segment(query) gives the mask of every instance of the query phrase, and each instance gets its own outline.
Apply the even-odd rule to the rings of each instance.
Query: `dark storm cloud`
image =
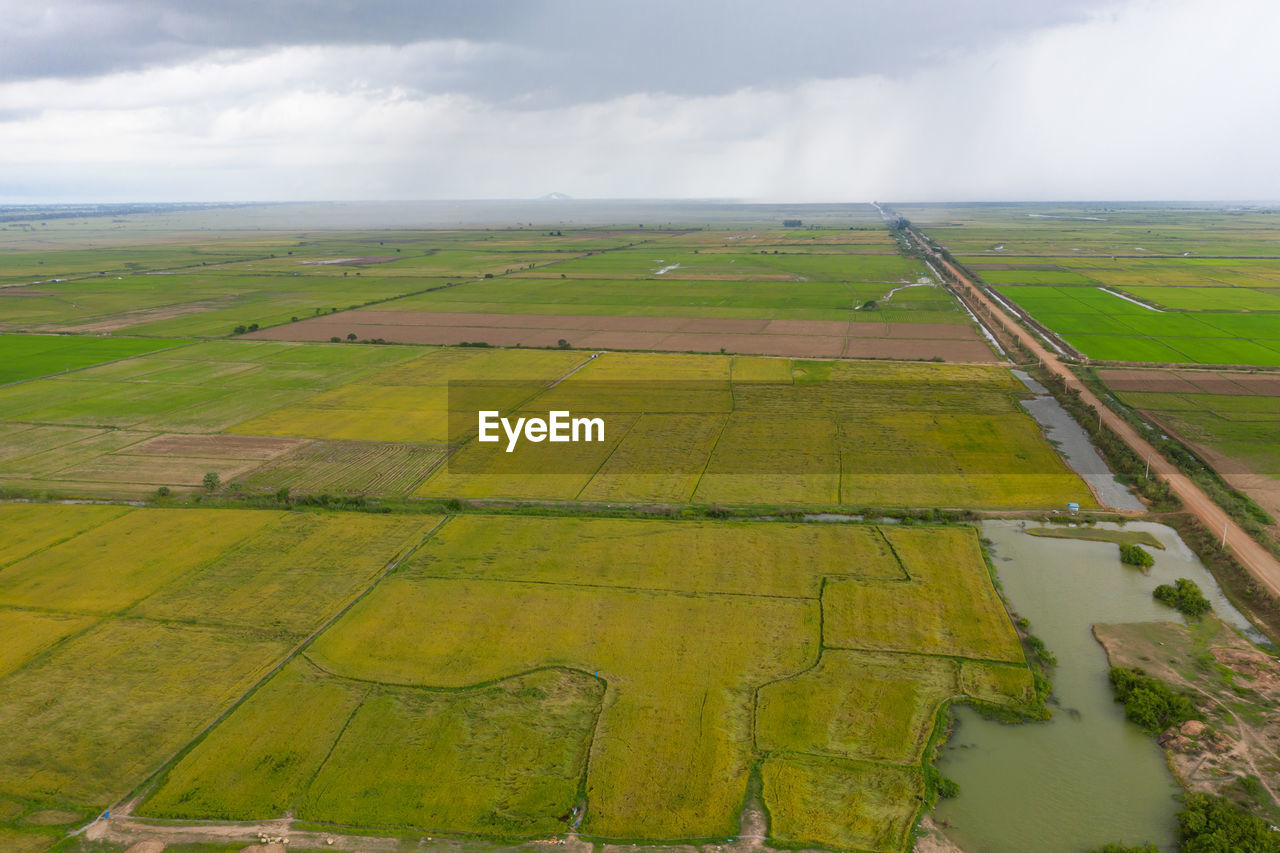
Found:
[[[581,102],[635,93],[718,94],[747,87],[770,88],[807,80],[874,74],[899,76],[958,52],[976,51],[1024,30],[1078,20],[1107,4],[1106,0],[991,0],[980,5],[932,0],[811,0],[802,4],[732,0],[657,0],[625,4],[595,0],[533,0],[518,3],[493,0],[238,0],[52,0],[44,3],[0,2],[0,81],[84,77],[184,63],[223,50],[253,51],[295,45],[393,45],[452,40],[487,44],[491,49],[459,61],[457,69],[440,69],[406,70],[396,84],[425,92],[452,91],[510,104],[546,105]]]

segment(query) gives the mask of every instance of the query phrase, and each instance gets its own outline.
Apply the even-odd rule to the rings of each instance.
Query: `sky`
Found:
[[[1280,200],[1280,63],[1274,59],[1280,4],[1263,0],[820,0],[791,4],[751,0],[223,0],[0,0],[0,203],[344,200],[521,199],[557,192],[577,198],[721,198],[789,202],[1077,200]]]

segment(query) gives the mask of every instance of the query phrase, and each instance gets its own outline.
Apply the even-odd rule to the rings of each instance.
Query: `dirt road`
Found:
[[[1225,531],[1225,542],[1240,563],[1275,595],[1280,596],[1280,562],[1241,528],[1196,485],[1141,437],[1133,427],[1106,406],[1074,376],[1058,356],[1045,347],[960,270],[930,249],[928,243],[913,229],[907,229],[934,263],[946,269],[966,292],[966,296],[982,304],[1003,320],[1008,329],[1052,372],[1063,378],[1069,388],[1080,391],[1080,400],[1100,411],[1102,421],[1118,435],[1140,456],[1150,460],[1151,470],[1168,483],[1184,504],[1185,508],[1222,539]]]

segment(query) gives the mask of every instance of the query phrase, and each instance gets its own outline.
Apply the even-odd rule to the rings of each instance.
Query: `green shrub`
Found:
[[[1152,734],[1157,734],[1172,725],[1199,718],[1199,714],[1191,701],[1187,696],[1174,692],[1169,686],[1137,669],[1112,667],[1109,676],[1118,700],[1124,703],[1126,717]]]
[[[1153,592],[1153,597],[1167,605],[1190,617],[1197,618],[1208,612],[1211,608],[1211,604],[1194,581],[1184,578],[1178,578],[1173,586],[1167,585],[1157,586]]]
[[[1149,568],[1154,564],[1154,560],[1151,554],[1137,544],[1119,544],[1121,562],[1130,565],[1136,566],[1142,568]]]
[[[1211,795],[1193,793],[1186,796],[1186,808],[1178,815],[1179,831],[1183,853],[1280,853],[1280,834],[1272,830],[1266,821],[1249,814],[1227,800]]]

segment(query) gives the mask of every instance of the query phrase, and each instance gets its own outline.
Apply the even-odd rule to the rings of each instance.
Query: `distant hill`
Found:
[[[552,192],[538,197],[537,201],[561,201],[572,200],[571,196],[567,194],[559,192]]]

